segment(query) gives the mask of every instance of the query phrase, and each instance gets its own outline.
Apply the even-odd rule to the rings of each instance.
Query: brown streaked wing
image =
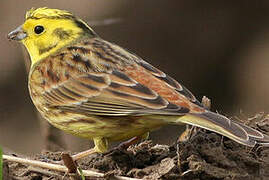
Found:
[[[65,64],[64,68],[70,68],[67,79],[62,80],[45,89],[43,96],[47,100],[47,104],[54,107],[71,110],[77,112],[93,114],[107,115],[152,114],[182,114],[189,111],[189,106],[180,107],[185,102],[176,104],[165,97],[155,89],[150,87],[148,84],[144,84],[136,80],[136,77],[131,77],[126,70],[130,67],[137,67],[136,60],[140,58],[128,53],[118,46],[99,39],[102,43],[98,46],[94,46],[95,39],[87,39],[88,43],[78,42],[78,43],[66,48],[65,55],[61,56],[58,60]],[[144,68],[153,73],[148,73],[148,79],[157,80],[156,85],[161,80],[155,77],[166,77],[165,74],[148,64],[144,63]],[[172,91],[176,88],[180,89],[180,85],[175,81],[167,79],[168,83],[163,79],[162,84],[167,83]],[[178,94],[175,90],[172,97],[177,99]],[[57,73],[55,69],[51,69],[52,73]],[[95,54],[100,52],[103,56],[99,56]],[[112,58],[113,63],[107,61]],[[91,64],[91,66],[83,66],[87,64]],[[57,61],[51,61],[52,64]]]
[[[105,96],[104,97],[102,93],[100,96],[98,96],[91,98],[86,102],[81,103],[80,105],[72,106],[60,106],[59,108],[61,109],[79,113],[94,115],[111,116],[119,116],[136,115],[134,116],[143,115],[149,115],[153,114],[164,115],[181,115],[189,112],[189,110],[185,108],[181,108],[173,104],[167,103],[169,104],[165,106],[165,108],[158,109],[154,109],[147,107],[148,105],[150,105],[154,104],[154,101],[148,104],[142,101],[142,100],[137,102],[140,104],[133,103],[116,98],[118,97],[113,98]],[[142,103],[146,104],[147,106],[143,106],[141,105]],[[157,100],[155,103],[158,102],[158,97]]]
[[[179,83],[174,79],[168,75],[161,71],[156,68],[150,64],[146,62],[141,59],[139,59],[137,63],[144,68],[153,75],[159,79],[167,83],[169,86],[173,88],[181,94],[188,98],[189,100],[198,105],[202,107],[204,106],[195,98],[195,97],[188,89]]]
[[[56,87],[55,86],[43,94],[50,106],[59,108],[68,111],[72,111],[74,112],[98,115],[117,116],[133,115],[152,114],[169,114],[173,115],[178,114],[187,113],[189,110],[170,103],[157,94],[156,92],[130,78],[124,73],[115,70],[109,74],[107,73],[89,73],[76,77],[71,77],[67,80]]]
[[[113,60],[113,69],[115,68],[126,73],[127,77],[131,78],[144,85],[148,87],[152,90],[153,88],[149,86],[154,82],[148,82],[154,79],[155,83],[153,84],[158,84],[163,87],[167,86],[166,90],[164,90],[166,88],[161,88],[165,91],[173,91],[176,93],[170,93],[172,98],[180,99],[178,101],[173,103],[187,108],[190,106],[193,106],[191,111],[199,113],[204,111],[203,107],[192,94],[188,89],[181,85],[175,80],[158,69],[154,67],[136,55],[131,52],[116,45],[103,40],[99,38],[92,44],[95,44],[94,49],[102,54],[97,62],[104,64],[104,62],[108,63],[103,57],[108,57]],[[130,77],[129,69],[136,71],[136,70],[141,71],[139,67],[135,67],[138,65],[139,66],[149,73],[149,75],[145,77],[145,79],[141,81],[137,80],[140,77]],[[160,96],[164,97],[164,99],[170,101],[171,98],[168,99],[162,95],[166,94],[155,89],[154,91],[159,93]],[[136,76],[141,75],[137,71]],[[154,76],[155,78],[149,77]],[[187,104],[188,106],[183,106]],[[98,44],[98,46],[95,45]]]

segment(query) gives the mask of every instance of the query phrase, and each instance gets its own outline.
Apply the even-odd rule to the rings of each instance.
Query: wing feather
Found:
[[[168,75],[161,71],[145,61],[144,62],[141,58],[140,60],[139,58],[138,63],[140,65],[153,75],[164,82],[172,88],[176,90],[178,92],[186,97],[192,102],[200,106],[200,107],[204,107],[203,106],[189,90],[185,87],[179,83],[174,79]]]
[[[169,114],[173,115],[188,112],[188,109],[182,108],[177,105],[172,104],[163,98],[156,92],[130,78],[123,72],[115,70],[110,73],[93,73],[89,72],[79,76],[72,76],[68,79],[57,86],[53,86],[45,91],[43,95],[51,106],[64,110],[80,113],[84,113],[96,115],[118,116],[151,114]]]

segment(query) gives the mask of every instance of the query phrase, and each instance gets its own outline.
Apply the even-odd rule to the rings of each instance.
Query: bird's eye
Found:
[[[39,25],[37,26],[35,26],[34,31],[36,34],[39,34],[43,32],[44,31],[44,27]]]

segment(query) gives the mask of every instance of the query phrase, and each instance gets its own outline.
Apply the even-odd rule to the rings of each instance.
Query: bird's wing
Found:
[[[46,82],[46,87],[43,96],[47,100],[51,107],[55,107],[67,110],[98,115],[120,116],[131,115],[154,114],[181,115],[191,111],[204,111],[204,109],[198,105],[196,98],[185,88],[164,73],[158,70],[144,61],[140,58],[117,46],[97,38],[92,39],[67,47],[60,54],[56,55],[52,58],[47,58],[43,63],[49,73]],[[64,70],[69,70],[60,74]]]
[[[181,84],[171,77],[153,66],[140,58],[138,60],[137,58],[137,63],[142,67],[149,73],[153,75],[155,77],[160,80],[171,88],[175,90],[185,97],[190,101],[195,104],[199,105],[200,107],[204,107],[203,106],[189,90]]]
[[[121,116],[128,115],[157,114],[170,114],[172,115],[185,113],[189,111],[187,108],[183,108],[177,105],[170,103],[153,90],[141,84],[129,77],[125,73],[115,70],[110,73],[96,73],[90,72],[74,77],[72,77],[56,86],[52,86],[43,93],[51,107],[55,107],[79,113],[85,113],[97,115]]]

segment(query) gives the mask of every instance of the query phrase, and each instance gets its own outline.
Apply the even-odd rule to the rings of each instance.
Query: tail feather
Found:
[[[269,136],[262,133],[256,130],[238,122],[233,121],[222,115],[208,111],[207,112],[199,114],[190,113],[185,115],[181,117],[176,120],[180,123],[182,122],[188,124],[200,127],[205,129],[210,130],[225,136],[239,143],[249,146],[253,147],[256,143],[261,144],[265,146],[269,146]]]
[[[240,124],[242,128],[246,131],[249,136],[250,137],[256,141],[260,143],[269,143],[269,136],[262,133],[258,131],[243,124]]]

